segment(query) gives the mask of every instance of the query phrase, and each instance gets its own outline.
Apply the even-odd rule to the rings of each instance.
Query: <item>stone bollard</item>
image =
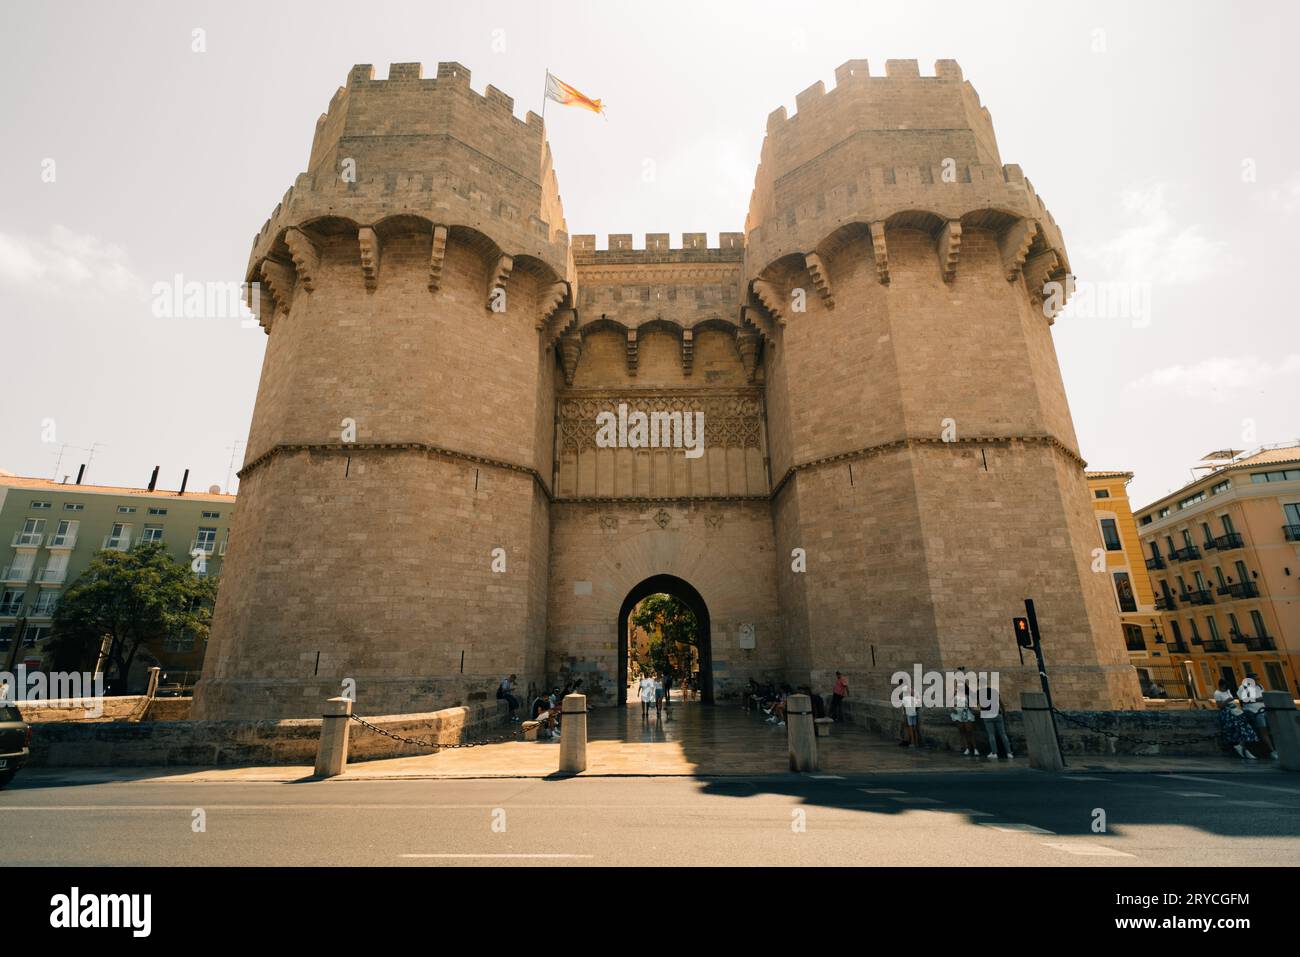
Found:
[[[1300,771],[1300,715],[1289,692],[1269,691],[1264,693],[1263,701],[1265,705],[1268,729],[1279,758],[1280,767],[1290,771]]]
[[[325,703],[322,716],[322,724],[314,775],[322,778],[340,775],[346,767],[352,707],[352,701],[344,697],[329,698]]]
[[[1052,715],[1043,692],[1021,692],[1022,717],[1029,755],[1030,767],[1047,771],[1060,771],[1064,769],[1064,763],[1059,747]]]
[[[582,694],[569,694],[563,699],[560,743],[559,772],[566,774],[579,774],[587,769],[587,717],[586,696]]]
[[[810,696],[803,694],[793,694],[786,698],[786,718],[790,765],[790,770],[798,772],[816,772],[819,768],[815,727]]]

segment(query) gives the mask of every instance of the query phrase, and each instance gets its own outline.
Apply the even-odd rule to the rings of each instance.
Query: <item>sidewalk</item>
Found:
[[[661,720],[642,721],[639,707],[594,709],[589,716],[587,776],[760,777],[789,774],[786,730],[732,705],[707,706],[676,702]],[[352,763],[335,781],[494,778],[543,778],[557,774],[560,745],[550,741],[514,741],[416,756]],[[916,771],[979,773],[1008,768],[1029,769],[1028,756],[1018,755],[1012,760],[965,757],[952,751],[902,748],[896,742],[851,725],[838,724],[829,736],[818,739],[822,775],[855,776],[881,772]],[[310,766],[218,768],[45,768],[24,770],[23,777],[71,783],[153,779],[223,782],[283,782],[309,779],[314,771]],[[1248,762],[1233,758],[1087,756],[1067,757],[1067,773],[1138,772],[1264,774],[1281,773],[1275,761]]]

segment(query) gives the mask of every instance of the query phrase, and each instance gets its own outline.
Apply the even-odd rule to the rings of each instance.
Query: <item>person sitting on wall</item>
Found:
[[[1254,671],[1248,671],[1237,691],[1244,717],[1254,730],[1273,760],[1278,760],[1278,754],[1269,732],[1265,707],[1263,700],[1264,691],[1258,682]]]
[[[504,700],[508,702],[510,720],[516,722],[520,720],[517,714],[521,702],[513,693],[517,679],[517,675],[512,673],[509,677],[503,679],[498,688],[496,694],[497,700]]]
[[[541,695],[534,700],[531,707],[531,719],[541,723],[550,737],[556,737],[558,733],[558,723],[555,710],[553,707],[549,696]]]

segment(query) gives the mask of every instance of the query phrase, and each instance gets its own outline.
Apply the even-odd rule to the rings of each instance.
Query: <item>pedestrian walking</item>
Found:
[[[835,682],[833,686],[830,710],[830,718],[835,721],[842,721],[842,707],[844,699],[848,696],[849,690],[847,679],[841,672],[835,671]]]
[[[648,673],[641,678],[639,685],[639,697],[641,702],[643,721],[648,719],[649,711],[655,699],[655,681]]]
[[[665,686],[662,674],[657,674],[654,679],[654,698],[656,714],[657,718],[661,716],[664,704],[665,692]]]

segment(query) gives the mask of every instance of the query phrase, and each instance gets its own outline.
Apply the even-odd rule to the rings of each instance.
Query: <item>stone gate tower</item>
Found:
[[[835,669],[848,672],[856,695],[883,700],[897,669],[1000,670],[1005,695],[1037,683],[1011,643],[1010,622],[1026,596],[1036,597],[1058,704],[1129,708],[1139,701],[1109,580],[1090,568],[1099,539],[1043,303],[1045,283],[1064,280],[1070,269],[1058,227],[1017,167],[1001,165],[989,115],[952,60],[922,78],[915,61],[890,61],[882,78],[851,60],[828,93],[818,84],[770,117],[744,234],[684,234],[680,249],[657,233],[635,248],[631,234],[568,237],[541,119],[518,120],[502,92],[473,93],[464,66],[440,63],[437,79],[422,79],[419,64],[394,64],[386,81],[357,66],[318,123],[308,166],[255,239],[249,267],[269,340],[241,481],[240,502],[194,712],[200,717],[307,717],[351,679],[361,713],[418,712],[487,696],[505,673],[539,685],[580,674],[595,703],[616,701],[624,679],[625,610],[650,589],[674,589],[708,617],[708,675],[721,696],[751,676],[826,686]],[[705,415],[704,450],[695,458],[669,448],[601,448],[595,415],[618,408]]]

